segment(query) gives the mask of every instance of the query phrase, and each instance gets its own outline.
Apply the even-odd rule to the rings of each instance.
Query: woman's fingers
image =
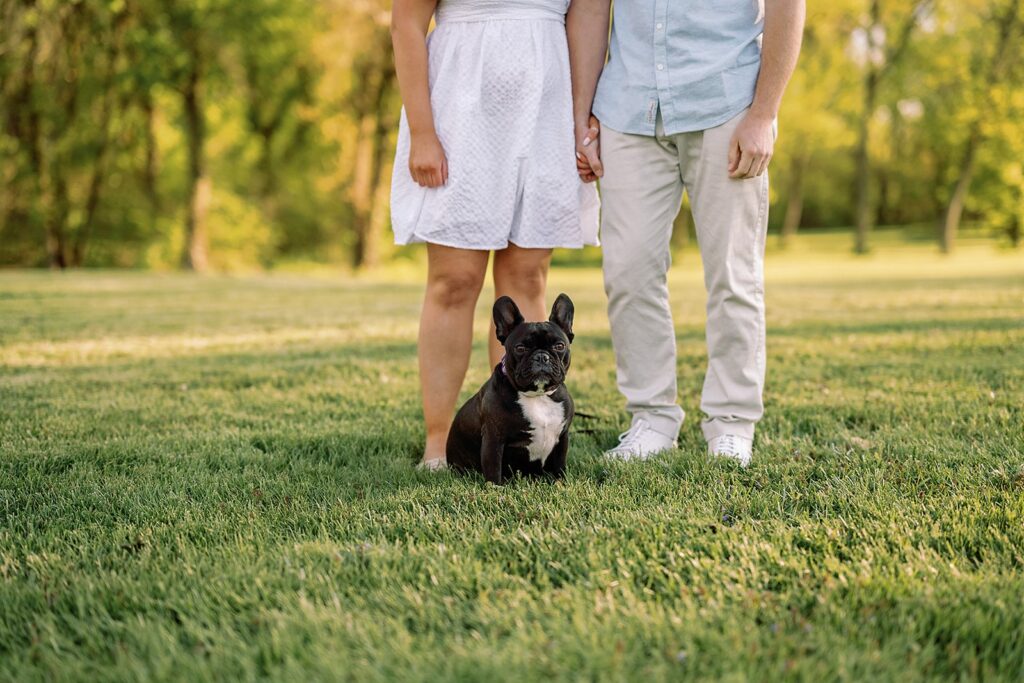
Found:
[[[420,187],[435,188],[447,184],[449,175],[448,165],[446,159],[436,166],[428,166],[411,168],[410,172],[413,179]]]

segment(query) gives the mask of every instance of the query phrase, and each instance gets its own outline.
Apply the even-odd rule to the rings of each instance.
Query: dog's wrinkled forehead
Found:
[[[510,348],[520,344],[530,348],[549,348],[558,343],[568,344],[568,337],[562,329],[553,323],[549,322],[530,323],[520,324],[510,333],[505,345]]]

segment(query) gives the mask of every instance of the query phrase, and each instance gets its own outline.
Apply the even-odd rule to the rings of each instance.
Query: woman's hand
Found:
[[[447,163],[442,145],[437,138],[430,98],[426,37],[438,0],[394,0],[391,16],[391,29],[395,58],[396,71],[411,137],[409,160],[410,173],[415,182],[424,187],[437,187],[447,182]]]
[[[448,177],[448,167],[445,152],[436,134],[422,136],[414,136],[411,141],[409,160],[409,169],[414,180],[422,187],[435,188],[447,183]]]

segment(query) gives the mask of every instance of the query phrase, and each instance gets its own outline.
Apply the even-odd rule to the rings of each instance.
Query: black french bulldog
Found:
[[[506,296],[499,298],[493,308],[496,336],[505,348],[505,354],[490,378],[473,397],[466,402],[456,415],[446,445],[447,464],[457,471],[481,471],[488,482],[498,484],[515,474],[561,478],[564,474],[569,443],[569,428],[574,415],[574,404],[564,382],[569,367],[574,305],[567,295],[561,293],[555,301],[548,322],[526,323],[514,301]]]

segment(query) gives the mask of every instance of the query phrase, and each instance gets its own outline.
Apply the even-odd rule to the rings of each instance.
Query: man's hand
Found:
[[[411,141],[409,159],[409,168],[414,181],[423,187],[435,188],[447,183],[448,177],[448,166],[444,150],[439,140],[436,135],[418,136],[414,135]]]
[[[588,183],[593,182],[603,176],[603,166],[600,156],[600,123],[597,118],[591,115],[587,126],[577,126],[576,135],[577,142],[576,147],[577,169],[581,180]]]
[[[728,147],[728,167],[729,177],[735,179],[747,179],[759,176],[766,171],[773,154],[774,144],[773,119],[755,115],[750,110],[734,131]]]

